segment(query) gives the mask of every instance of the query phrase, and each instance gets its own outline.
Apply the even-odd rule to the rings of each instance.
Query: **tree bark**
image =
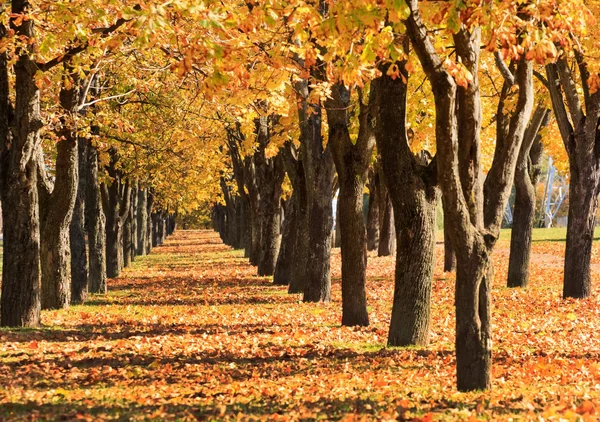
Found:
[[[63,117],[60,132],[62,140],[57,143],[56,171],[54,183],[46,174],[42,151],[39,147],[38,185],[40,192],[40,217],[41,239],[40,259],[42,274],[41,287],[42,291],[41,302],[42,309],[60,309],[69,307],[71,296],[71,284],[70,247],[69,230],[76,198],[79,174],[78,155],[78,144],[75,129],[67,119]],[[69,81],[71,88],[62,87],[60,91],[60,105],[66,111],[73,113],[77,106],[79,98],[77,86],[78,82],[76,76],[74,81]],[[68,74],[62,78],[71,78]],[[66,72],[71,73],[66,65]]]
[[[456,255],[452,245],[451,236],[450,218],[447,214],[444,206],[444,272],[453,272],[456,267]]]
[[[591,93],[586,82],[590,75],[588,68],[587,57],[575,50],[575,55],[580,74],[585,108],[581,104],[577,83],[578,78],[573,74],[565,57],[561,57],[556,64],[550,64],[546,66],[549,90],[556,119],[569,159],[570,180],[569,191],[569,213],[565,254],[564,271],[563,297],[584,298],[591,294],[590,263],[597,205],[597,198],[600,186],[600,92]]]
[[[281,245],[273,278],[273,283],[276,285],[289,286],[293,272],[294,260],[296,256],[298,230],[296,213],[297,209],[296,202],[297,195],[293,192],[292,195],[286,202],[282,232]]]
[[[331,292],[330,265],[331,240],[333,221],[332,199],[334,195],[335,169],[332,153],[329,147],[323,148],[322,127],[322,110],[320,104],[308,104],[309,88],[307,81],[303,81],[296,84],[296,90],[299,96],[300,150],[305,178],[307,197],[307,241],[307,254],[305,280],[299,284],[304,286],[303,301],[308,302],[329,301]]]
[[[149,188],[147,195],[147,217],[146,238],[147,244],[146,248],[148,255],[151,251],[154,243],[153,236],[154,229],[153,216],[152,210],[154,202],[154,193]]]
[[[85,207],[86,185],[87,184],[86,175],[87,158],[89,139],[80,138],[77,140],[78,146],[78,160],[79,166],[77,191],[75,204],[70,229],[71,265],[71,304],[78,304],[84,303],[87,299],[88,293],[88,268],[85,233]]]
[[[340,83],[332,86],[332,96],[325,102],[329,128],[329,138],[328,142],[331,146],[339,181],[338,211],[339,215],[337,228],[341,233],[342,283],[342,325],[353,326],[369,326],[366,296],[367,243],[365,217],[363,211],[363,199],[366,180],[371,157],[375,143],[369,110],[370,105],[365,105],[359,93],[359,130],[356,142],[352,141],[349,128],[350,120],[350,91]]]
[[[308,234],[308,208],[307,199],[306,180],[303,163],[300,153],[292,143],[288,142],[285,147],[283,156],[287,174],[291,182],[293,189],[293,203],[294,209],[293,213],[296,221],[296,244],[293,258],[288,293],[293,294],[303,292],[306,279],[306,275],[309,243]]]
[[[378,176],[378,172],[372,170],[370,173],[368,187],[369,185],[369,202],[367,218],[367,247],[368,251],[373,251],[378,249],[380,232],[379,234],[379,204],[376,179]]]
[[[147,202],[147,189],[139,187],[138,191],[137,212],[137,245],[136,247],[138,256],[142,256],[147,254],[147,221],[148,217]]]
[[[89,291],[92,293],[98,293],[105,294],[107,290],[106,255],[106,220],[102,205],[101,187],[98,178],[98,152],[95,146],[89,144],[88,149],[86,172],[86,182],[87,186],[85,194],[85,215],[88,240],[89,258]]]
[[[457,88],[456,82],[444,67],[421,19],[417,0],[408,0],[410,15],[406,22],[408,32],[424,70],[432,84],[436,110],[437,170],[445,207],[452,227],[451,239],[457,258],[456,292],[455,296],[456,324],[457,387],[461,392],[491,387],[491,296],[490,279],[492,269],[490,255],[499,234],[503,215],[513,181],[516,164],[524,133],[531,114],[533,102],[532,66],[524,57],[518,60],[515,78],[519,85],[518,100],[510,119],[508,135],[497,144],[493,162],[484,186],[481,168],[481,149],[480,145],[481,113],[479,91],[478,68],[481,39],[481,28],[474,28],[470,34],[464,26],[454,36],[456,54],[474,79],[465,87]]]
[[[119,276],[124,266],[123,241],[123,230],[129,211],[131,195],[131,189],[129,180],[123,181],[119,170],[115,167],[117,161],[116,150],[111,151],[111,161],[107,169],[109,175],[112,179],[110,186],[103,185],[102,192],[102,198],[103,206],[106,217],[106,268],[108,278],[115,278]]]
[[[372,82],[372,88],[375,92],[375,106],[374,115],[377,122],[375,134],[388,193],[392,203],[397,241],[394,298],[388,341],[390,346],[427,345],[429,338],[431,289],[433,278],[435,248],[436,214],[438,195],[435,163],[419,162],[411,151],[406,131],[406,111],[407,89],[406,83],[400,78],[393,79],[386,75],[379,78]],[[398,62],[398,66],[405,79],[409,76],[404,66],[404,62]]]
[[[131,238],[130,249],[131,261],[133,262],[137,256],[138,234],[138,230],[137,225],[138,219],[137,214],[138,210],[139,186],[139,181],[136,181],[131,193],[130,207],[131,231]]]
[[[285,174],[283,158],[280,152],[275,157],[267,158],[266,153],[266,148],[270,140],[269,127],[271,117],[261,117],[257,123],[257,141],[259,148],[255,156],[256,175],[259,193],[260,219],[261,223],[260,246],[261,247],[258,265],[258,276],[269,276],[274,274],[275,268],[280,246],[281,212],[281,198],[283,191],[282,185]]]
[[[379,191],[378,195],[379,205],[379,226],[380,230],[379,235],[378,256],[390,256],[394,254],[395,244],[396,243],[394,225],[394,213],[392,204],[383,174],[380,174],[379,179]]]
[[[16,51],[18,57],[13,69],[15,77],[14,110],[10,103],[11,99],[7,52],[0,53],[0,134],[2,143],[0,171],[4,233],[2,284],[2,292],[0,300],[0,325],[5,326],[38,326],[40,319],[40,264],[39,259],[40,239],[36,152],[40,143],[39,130],[42,125],[40,113],[40,100],[39,91],[35,83],[36,65],[32,60],[28,49],[22,48]],[[34,39],[34,20],[27,20],[16,26],[13,20],[21,15],[30,13],[30,2],[23,0],[12,0],[11,26],[17,37],[22,36],[26,39]],[[7,30],[2,23],[0,27],[0,37],[4,39],[7,35]]]
[[[515,176],[515,199],[511,237],[507,287],[527,287],[529,280],[529,272],[532,237],[532,231],[534,223],[536,203],[535,188],[541,172],[540,165],[542,150],[541,137],[539,133],[540,129],[548,124],[550,112],[545,106],[538,106],[525,134],[518,160]]]

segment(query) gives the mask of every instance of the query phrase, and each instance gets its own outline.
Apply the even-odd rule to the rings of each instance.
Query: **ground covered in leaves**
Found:
[[[316,419],[373,420],[511,420],[594,420],[600,412],[600,309],[596,287],[592,299],[577,301],[560,299],[563,242],[535,242],[531,286],[525,291],[504,288],[509,244],[503,239],[495,256],[496,270],[494,297],[494,382],[492,392],[456,393],[455,385],[453,275],[443,273],[438,259],[433,290],[431,344],[428,348],[385,348],[393,291],[393,259],[369,256],[368,293],[371,327],[357,329],[341,327],[340,266],[338,249],[333,258],[333,302],[325,304],[302,304],[298,295],[287,295],[286,288],[273,286],[269,278],[256,277],[240,251],[232,251],[209,231],[178,232],[149,256],[140,258],[117,280],[112,280],[108,296],[93,296],[87,304],[60,311],[43,312],[43,328],[32,330],[0,330],[0,420],[96,420],[100,419],[221,420],[229,419],[310,420]]]

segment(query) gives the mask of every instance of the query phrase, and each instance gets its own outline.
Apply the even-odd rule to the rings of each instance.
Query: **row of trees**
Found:
[[[105,232],[107,276],[115,276],[148,236],[148,210],[165,210],[155,227],[176,210],[180,215],[223,197],[215,217],[226,242],[244,249],[260,275],[269,275],[309,301],[329,300],[333,193],[337,190],[342,254],[343,325],[367,325],[366,249],[375,245],[374,221],[379,220],[379,251],[389,253],[396,244],[395,294],[389,340],[392,345],[427,344],[437,203],[443,203],[448,266],[456,262],[457,361],[459,390],[490,387],[491,341],[491,256],[513,182],[521,212],[515,223],[515,238],[530,239],[532,192],[540,150],[540,128],[548,124],[551,108],[568,155],[571,186],[564,296],[584,297],[590,294],[589,262],[600,173],[597,150],[600,94],[593,21],[598,2],[452,0],[448,2],[299,0],[176,2],[35,2],[12,0],[3,7],[0,25],[0,184],[4,223],[4,268],[0,303],[1,325],[37,326],[40,307],[65,307],[69,297],[68,252],[74,247],[72,273],[82,273],[82,231],[88,232],[90,278],[96,286],[100,235]],[[526,285],[529,247],[527,241],[511,252],[511,284]],[[365,185],[373,186],[380,218],[365,223],[362,209]],[[101,207],[107,220],[102,231]],[[70,286],[84,286],[80,278]]]
[[[539,177],[544,133],[553,115],[569,157],[570,197],[563,297],[583,298],[590,295],[590,257],[598,194],[597,182],[600,97],[594,71],[593,41],[589,33],[597,3],[461,1],[430,5],[413,0],[372,5],[328,2],[268,5],[251,9],[268,35],[252,39],[275,74],[286,63],[290,82],[282,91],[290,97],[289,108],[279,106],[273,92],[263,93],[258,84],[248,90],[262,94],[260,102],[252,101],[247,107],[256,110],[223,122],[231,169],[220,180],[226,205],[214,209],[215,225],[228,245],[244,249],[260,275],[274,275],[275,284],[289,285],[289,293],[302,292],[305,302],[330,300],[329,262],[333,219],[331,203],[337,188],[342,260],[342,325],[369,325],[365,278],[369,232],[374,233],[373,216],[367,225],[363,212],[363,195],[370,171],[374,173],[373,157],[393,208],[396,242],[395,294],[388,340],[389,345],[426,345],[428,341],[437,205],[443,202],[447,269],[456,268],[456,346],[459,390],[485,389],[491,387],[491,305],[492,255],[513,183],[516,191],[508,286],[527,287],[535,202],[535,185]],[[429,139],[420,138],[412,127],[426,119],[434,129]],[[286,175],[292,192],[282,200]],[[433,103],[434,111],[426,116],[427,102]],[[426,91],[423,102],[414,93]],[[491,128],[493,142],[485,143]]]
[[[197,144],[183,142],[198,126],[190,123],[189,108],[198,106],[189,90],[191,81],[172,72],[170,66],[179,62],[169,51],[143,48],[162,36],[162,41],[178,36],[172,27],[156,32],[176,10],[166,11],[160,7],[116,2],[109,5],[91,2],[33,2],[16,0],[3,5],[0,26],[0,183],[3,218],[3,265],[0,301],[0,325],[18,327],[39,325],[41,309],[58,309],[85,302],[89,293],[107,293],[107,278],[114,278],[139,255],[145,255],[175,229],[175,214],[194,208],[201,186]]]

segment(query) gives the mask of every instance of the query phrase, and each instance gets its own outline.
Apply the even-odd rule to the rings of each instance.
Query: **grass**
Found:
[[[532,239],[533,242],[565,242],[567,229],[565,227],[561,228],[533,228]],[[512,229],[508,228],[506,229],[502,229],[500,235],[500,241],[510,241]],[[438,242],[443,242],[443,231],[439,230],[437,231],[436,238]],[[596,227],[594,234],[594,240],[600,240],[600,227]]]

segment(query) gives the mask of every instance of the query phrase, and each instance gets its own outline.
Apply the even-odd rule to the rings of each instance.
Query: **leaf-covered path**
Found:
[[[425,349],[385,349],[392,295],[393,259],[370,256],[367,287],[372,327],[356,329],[340,327],[339,250],[333,256],[333,302],[325,304],[302,304],[298,295],[288,295],[285,287],[272,286],[270,279],[257,277],[241,253],[224,246],[212,231],[179,231],[148,257],[139,257],[120,279],[111,281],[108,296],[93,296],[87,304],[66,310],[43,312],[43,328],[32,330],[0,330],[0,420],[60,419],[64,420],[133,419],[223,420],[243,419],[299,420],[353,418],[447,420],[477,418],[493,419],[555,417],[574,419],[580,414],[593,418],[600,400],[600,307],[597,299],[564,302],[560,297],[561,272],[534,267],[532,285],[526,292],[501,288],[506,276],[506,257],[496,258],[494,325],[494,387],[491,392],[462,394],[455,391],[454,357],[453,276],[442,273],[439,258],[433,290],[431,346]]]

